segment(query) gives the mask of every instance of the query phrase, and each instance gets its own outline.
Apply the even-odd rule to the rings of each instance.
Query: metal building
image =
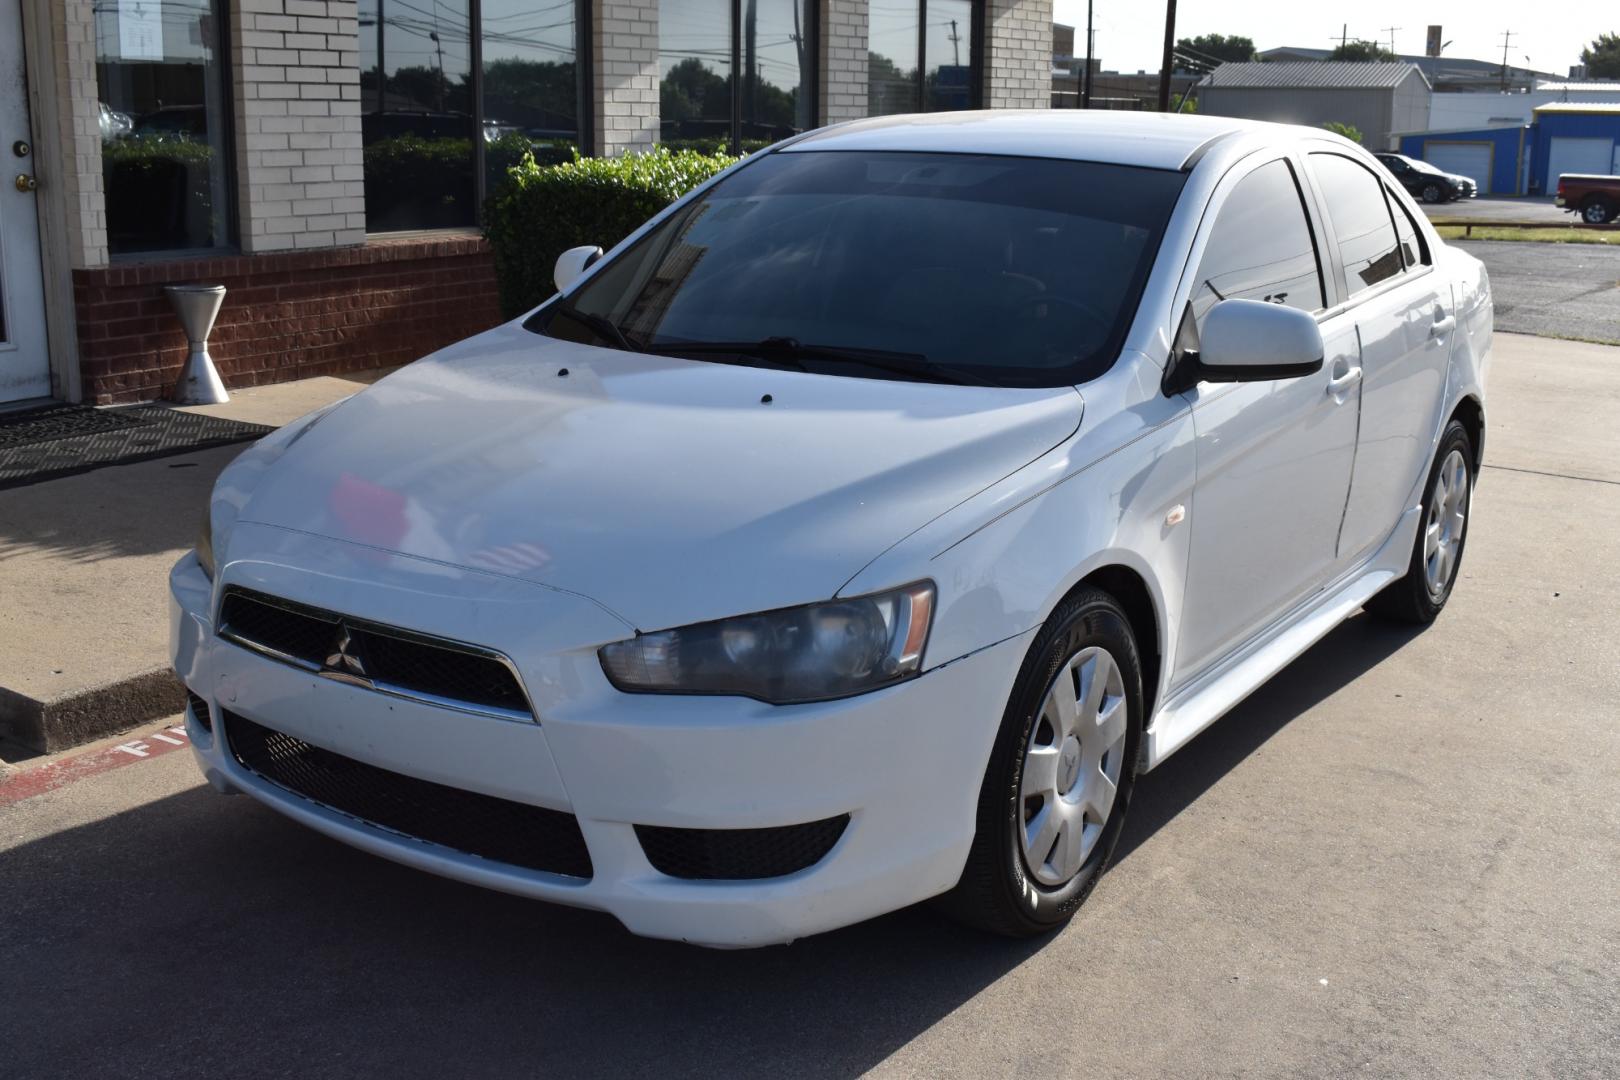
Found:
[[[1320,126],[1331,121],[1350,124],[1362,131],[1364,144],[1371,150],[1391,147],[1390,133],[1421,129],[1427,125],[1431,86],[1418,67],[1406,62],[1299,62],[1223,63],[1198,84],[1201,113]]]

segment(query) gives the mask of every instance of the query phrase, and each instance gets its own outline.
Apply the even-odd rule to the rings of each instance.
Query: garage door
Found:
[[[1609,171],[1614,140],[1610,138],[1587,138],[1555,137],[1550,140],[1546,188],[1549,192],[1555,188],[1559,175],[1577,173],[1605,175]]]
[[[1425,160],[1445,172],[1465,176],[1473,180],[1478,193],[1485,194],[1491,192],[1490,179],[1492,148],[1490,143],[1427,143],[1424,150]]]

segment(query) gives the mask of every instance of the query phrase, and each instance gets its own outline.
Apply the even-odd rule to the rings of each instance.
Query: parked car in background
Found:
[[[1447,244],[1363,148],[1320,130],[1203,116],[1025,110],[875,118],[811,132],[746,158],[672,205],[609,252],[576,247],[556,259],[557,295],[526,316],[448,348],[259,441],[220,475],[198,545],[171,572],[171,659],[188,692],[187,730],[208,781],[369,852],[488,888],[610,912],[634,932],[720,947],[781,943],[936,897],[957,917],[1001,934],[1028,936],[1059,928],[1091,893],[1119,837],[1137,776],[1161,763],[1357,609],[1420,624],[1438,616],[1457,580],[1483,441],[1493,304],[1482,263]]]
[[[1399,154],[1386,152],[1373,154],[1401,183],[1407,191],[1424,202],[1432,204],[1476,196],[1476,184],[1472,179],[1461,175],[1446,173],[1429,163]]]
[[[1608,224],[1620,217],[1620,175],[1564,174],[1559,177],[1556,192],[1555,205],[1580,216],[1584,222],[1595,225]]]

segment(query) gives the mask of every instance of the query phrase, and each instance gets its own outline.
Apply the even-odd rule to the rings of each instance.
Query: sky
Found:
[[[1442,40],[1452,42],[1441,55],[1500,62],[1504,30],[1513,30],[1508,63],[1560,75],[1579,60],[1580,50],[1601,32],[1620,32],[1620,8],[1606,21],[1598,13],[1608,5],[1583,3],[1544,10],[1519,0],[1474,0],[1440,3],[1409,0],[1361,0],[1336,6],[1278,0],[1179,0],[1176,31],[1177,39],[1209,33],[1250,36],[1261,50],[1280,46],[1333,47],[1348,20],[1350,38],[1375,39],[1388,47],[1393,26],[1396,53],[1423,53],[1427,24],[1436,23],[1443,27]],[[1163,43],[1163,0],[1094,0],[1095,53],[1104,69],[1130,72],[1159,69]],[[1076,26],[1076,53],[1084,54],[1085,0],[1055,0],[1054,20]]]

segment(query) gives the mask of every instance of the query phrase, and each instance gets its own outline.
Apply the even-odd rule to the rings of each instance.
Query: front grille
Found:
[[[186,691],[188,703],[191,711],[198,724],[206,731],[212,731],[211,718],[208,703],[201,697],[188,689]]]
[[[494,654],[470,645],[428,639],[410,631],[391,628],[234,587],[225,594],[220,616],[220,636],[310,669],[320,670],[338,651],[346,631],[348,644],[341,646],[345,666],[351,657],[378,689],[434,698],[508,714],[533,715],[525,694],[511,668]]]
[[[576,819],[572,814],[472,792],[389,771],[328,751],[225,710],[221,718],[231,753],[242,766],[278,787],[377,827],[466,854],[533,870],[586,879],[592,876],[592,864]]]
[[[663,874],[683,879],[750,880],[783,876],[808,868],[823,859],[842,835],[851,818],[848,814],[799,825],[752,829],[708,830],[635,825],[635,832],[651,865]]]

